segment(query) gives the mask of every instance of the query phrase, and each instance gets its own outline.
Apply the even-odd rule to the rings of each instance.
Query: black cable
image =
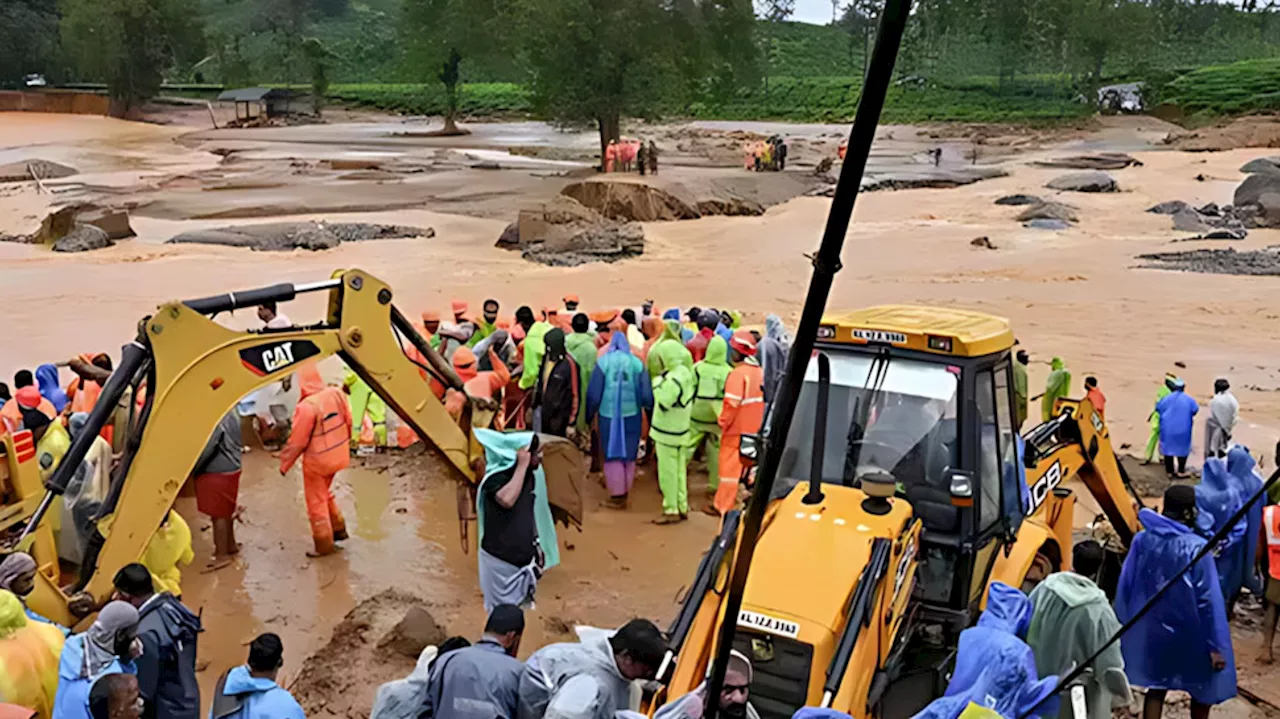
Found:
[[[1064,689],[1087,670],[1097,658],[1148,613],[1167,590],[1176,583],[1219,544],[1248,512],[1254,503],[1259,501],[1280,477],[1280,467],[1264,483],[1262,487],[1246,502],[1231,517],[1205,544],[1192,560],[1186,565],[1152,596],[1134,616],[1114,633],[1110,639],[1065,677],[1061,678],[1052,691],[1025,712],[1019,715],[1017,719],[1027,719],[1047,700]]]

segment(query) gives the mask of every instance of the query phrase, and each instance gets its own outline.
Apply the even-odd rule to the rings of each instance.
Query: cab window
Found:
[[[976,469],[980,490],[978,531],[986,531],[999,520],[1001,505],[1001,464],[999,448],[999,426],[997,418],[993,372],[989,369],[978,372],[975,377],[975,402],[977,410],[977,421],[979,429],[978,458]]]
[[[1012,517],[1020,516],[1027,509],[1021,505],[1022,494],[1026,484],[1025,471],[1022,467],[1018,456],[1016,431],[1014,427],[1015,418],[1013,413],[1009,380],[1011,367],[1007,361],[995,369],[995,396],[1001,466],[1001,475],[1005,494],[1003,501],[1006,515]]]

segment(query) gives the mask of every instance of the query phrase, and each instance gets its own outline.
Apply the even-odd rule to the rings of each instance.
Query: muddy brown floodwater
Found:
[[[651,296],[663,306],[696,305],[738,308],[754,323],[771,311],[796,321],[830,200],[771,195],[797,178],[750,177],[738,167],[741,131],[796,133],[794,172],[804,174],[834,147],[842,128],[718,124],[639,128],[656,136],[665,152],[664,176],[693,190],[742,185],[772,198],[764,215],[644,223],[645,254],[622,262],[565,268],[536,265],[493,244],[523,204],[544,202],[566,184],[590,175],[583,159],[589,137],[559,134],[537,123],[479,125],[471,138],[435,139],[403,134],[412,123],[332,125],[185,136],[191,128],[125,123],[96,117],[0,115],[0,164],[40,158],[74,167],[81,173],[47,183],[53,194],[38,194],[31,183],[0,185],[0,234],[29,233],[51,207],[71,199],[137,202],[130,220],[139,237],[85,255],[56,255],[41,247],[0,243],[0,275],[6,302],[0,373],[123,345],[157,303],[273,284],[324,280],[335,268],[360,267],[388,281],[403,312],[445,308],[450,298],[501,300],[504,310],[555,303],[567,290],[580,294],[585,308],[633,306]],[[839,309],[900,301],[966,307],[1008,317],[1032,359],[1030,385],[1041,387],[1052,355],[1066,359],[1077,395],[1085,374],[1096,374],[1108,399],[1107,418],[1117,449],[1133,452],[1144,445],[1154,392],[1165,371],[1177,371],[1203,405],[1217,376],[1230,378],[1242,408],[1236,438],[1254,448],[1267,469],[1280,428],[1280,278],[1187,273],[1144,268],[1139,254],[1223,247],[1216,241],[1170,244],[1180,236],[1166,217],[1143,212],[1161,201],[1230,204],[1244,162],[1275,152],[1264,148],[1189,154],[1158,144],[1170,127],[1150,118],[1120,118],[1089,129],[1034,134],[987,128],[882,128],[872,166],[881,174],[914,168],[929,147],[943,146],[943,166],[992,165],[1009,174],[962,187],[869,193],[860,197],[829,306]],[[205,612],[203,696],[223,669],[243,660],[248,639],[269,628],[286,640],[286,683],[356,603],[393,587],[421,598],[450,633],[475,636],[483,621],[473,557],[460,551],[450,473],[431,457],[363,462],[338,476],[337,492],[354,532],[343,555],[311,562],[299,476],[279,477],[269,455],[248,453],[242,490],[244,554],[233,566],[211,574],[185,572],[185,600]],[[645,469],[631,511],[614,513],[591,507],[583,534],[563,533],[575,546],[542,582],[522,653],[560,638],[575,621],[609,626],[637,614],[667,623],[716,525],[697,511],[682,526],[651,526],[659,506],[653,478]],[[219,227],[312,220],[431,227],[435,237],[342,244],[321,252],[264,253],[224,247],[161,244],[176,234]],[[1059,193],[1043,186],[1062,171],[1029,165],[1035,160],[1098,151],[1128,151],[1144,165],[1113,171],[1121,191],[1105,194]],[[1014,219],[1023,208],[994,205],[996,198],[1023,192],[1072,205],[1079,220],[1064,231],[1032,230]],[[311,294],[283,308],[298,323],[314,322],[324,312],[323,298]],[[207,524],[184,498],[179,505],[197,530],[197,565],[210,555]],[[1259,229],[1230,246],[1244,252],[1280,244],[1280,230]],[[340,161],[378,156],[387,166],[341,179]],[[239,328],[257,324],[250,311],[220,320]],[[1256,640],[1247,634],[1238,653],[1251,656]],[[995,251],[970,244],[984,236]],[[502,170],[472,167],[490,160]]]

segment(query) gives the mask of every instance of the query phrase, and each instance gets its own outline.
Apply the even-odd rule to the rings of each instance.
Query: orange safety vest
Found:
[[[1280,505],[1269,505],[1264,508],[1263,519],[1267,549],[1268,553],[1269,575],[1272,579],[1280,580]]]
[[[349,441],[351,430],[351,413],[346,397],[338,388],[326,387],[316,393],[307,395],[299,402],[294,415],[291,436],[281,455],[281,469],[286,472],[300,455],[308,471],[316,471],[323,474],[332,474],[349,466]]]
[[[742,362],[730,373],[725,384],[724,401],[719,421],[725,435],[738,435],[758,432],[764,419],[763,374],[762,368],[757,364]]]

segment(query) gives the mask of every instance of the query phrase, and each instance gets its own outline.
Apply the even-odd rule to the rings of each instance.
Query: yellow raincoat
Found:
[[[176,597],[181,597],[181,572],[178,565],[190,565],[194,559],[191,530],[179,513],[170,511],[167,519],[152,538],[140,562],[151,571],[154,585],[154,589],[157,593],[168,592]]]
[[[32,709],[40,719],[47,719],[51,716],[58,683],[58,667],[64,639],[60,630],[52,625],[28,621],[21,601],[11,592],[0,590],[0,694],[6,703],[15,704]]]

